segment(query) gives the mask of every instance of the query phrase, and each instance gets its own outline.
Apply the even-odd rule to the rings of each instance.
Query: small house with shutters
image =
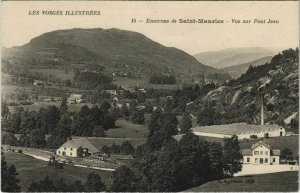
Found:
[[[252,145],[250,149],[241,149],[241,152],[243,156],[243,164],[253,164],[258,165],[256,164],[266,165],[270,165],[279,164],[280,162],[280,150],[274,149],[271,148],[270,145],[267,144],[261,141],[258,142]]]
[[[76,138],[67,141],[59,147],[56,151],[56,155],[60,156],[75,157],[79,157],[78,150],[82,148],[82,155],[83,157],[90,156],[96,154],[100,152],[87,138]]]

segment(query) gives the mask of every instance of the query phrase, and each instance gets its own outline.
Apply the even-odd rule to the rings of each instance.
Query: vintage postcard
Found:
[[[1,192],[224,192],[298,192],[299,188],[299,70],[299,1],[213,1],[189,2],[167,1],[160,2],[148,1],[134,2],[124,1],[3,1],[1,14]]]

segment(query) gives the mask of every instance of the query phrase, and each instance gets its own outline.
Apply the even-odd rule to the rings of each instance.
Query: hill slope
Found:
[[[220,69],[228,73],[233,78],[237,78],[241,75],[245,73],[248,69],[250,65],[255,66],[257,66],[265,64],[268,62],[270,62],[272,58],[272,56],[268,56],[246,63],[238,65],[228,67]]]
[[[141,34],[135,32],[116,29],[109,29],[105,30],[100,28],[95,29],[76,29],[52,31],[41,35],[33,39],[28,43],[22,46],[3,50],[3,57],[18,56],[26,60],[28,65],[31,61],[43,61],[42,63],[47,65],[47,61],[54,61],[60,65],[66,65],[82,63],[93,64],[103,66],[109,71],[114,71],[120,69],[120,65],[126,67],[128,72],[137,73],[141,73],[148,74],[152,72],[156,72],[182,74],[187,76],[191,74],[198,73],[208,75],[212,73],[220,73],[220,71],[204,65],[200,63],[193,57],[181,50],[175,48],[163,46]]]
[[[215,51],[205,52],[197,54],[194,57],[200,62],[206,65],[216,68],[223,68],[237,65],[250,62],[266,56],[270,56],[273,55],[273,52],[265,48],[257,47],[248,47],[244,48],[232,48]]]
[[[211,91],[206,95],[195,100],[193,104],[189,106],[190,110],[195,112],[204,108],[207,103],[209,108],[214,108],[216,113],[220,113],[220,117],[215,124],[222,124],[238,122],[259,123],[260,121],[260,112],[262,101],[262,97],[264,98],[265,122],[266,123],[278,124],[283,126],[288,125],[284,120],[298,112],[299,94],[299,76],[298,72],[299,53],[298,49],[295,50],[289,49],[273,57],[270,63],[263,65],[249,68],[247,72],[235,80],[233,80],[226,84]],[[296,130],[298,130],[297,121],[293,123]]]

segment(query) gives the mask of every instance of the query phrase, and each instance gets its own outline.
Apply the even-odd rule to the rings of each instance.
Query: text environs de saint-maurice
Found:
[[[54,15],[52,16],[59,15],[87,15],[85,16],[94,15],[101,15],[101,11],[97,10],[63,10],[65,11],[59,10],[55,11],[49,10],[29,10],[28,13],[28,15]]]

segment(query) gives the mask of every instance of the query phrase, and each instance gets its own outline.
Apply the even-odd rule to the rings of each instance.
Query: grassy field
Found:
[[[106,136],[110,138],[145,138],[148,136],[149,132],[149,131],[147,127],[148,126],[135,124],[125,120],[117,120],[116,123],[116,127],[118,128],[109,129],[109,130],[105,132]]]
[[[240,177],[236,177],[226,180],[215,181],[209,182],[200,186],[184,191],[187,192],[251,192],[298,192],[298,172],[279,172],[281,173],[264,174],[260,175]]]
[[[18,173],[19,173],[18,178],[21,180],[20,185],[22,191],[27,191],[27,189],[33,180],[38,181],[42,179],[47,175],[54,180],[59,180],[60,178],[64,178],[65,182],[70,183],[75,182],[73,181],[79,180],[84,183],[89,173],[94,172],[98,173],[101,177],[102,181],[107,185],[105,186],[109,187],[111,183],[110,175],[111,177],[111,172],[91,169],[71,166],[65,165],[63,169],[56,169],[47,165],[48,163],[44,161],[38,160],[29,156],[22,154],[10,152],[5,152],[4,156],[8,164],[9,165],[13,164],[16,168]]]

